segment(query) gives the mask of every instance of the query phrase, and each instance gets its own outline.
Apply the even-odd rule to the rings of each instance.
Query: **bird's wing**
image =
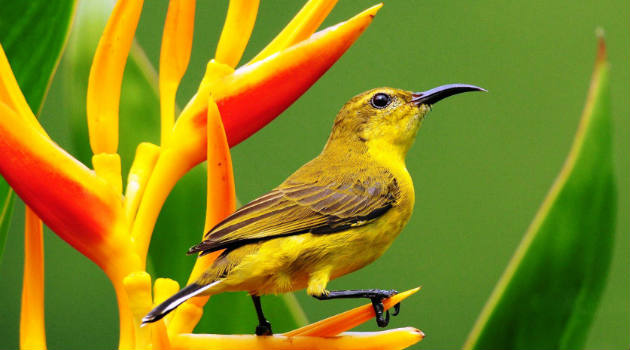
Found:
[[[400,194],[395,178],[385,170],[381,169],[372,176],[354,176],[350,178],[325,179],[320,178],[308,180],[297,181],[290,178],[277,188],[242,207],[207,233],[203,242],[189,249],[189,253],[202,252],[207,253],[221,249],[234,249],[243,245],[279,237],[294,235],[310,232],[316,234],[327,234],[366,224],[382,215],[396,203]]]

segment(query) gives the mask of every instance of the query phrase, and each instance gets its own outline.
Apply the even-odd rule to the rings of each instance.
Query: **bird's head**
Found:
[[[438,87],[422,92],[414,92],[386,87],[369,90],[354,97],[344,105],[336,117],[331,135],[328,144],[332,145],[364,143],[367,148],[391,149],[404,156],[414,140],[417,132],[421,125],[425,115],[430,111],[433,104],[447,97],[457,94],[470,91],[486,91],[483,89],[472,85],[458,84],[451,84]]]

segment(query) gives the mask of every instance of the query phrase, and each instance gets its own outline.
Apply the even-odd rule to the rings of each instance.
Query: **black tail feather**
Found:
[[[191,297],[199,294],[209,287],[209,285],[201,285],[193,283],[185,287],[150,311],[142,320],[142,325],[160,320],[161,319]]]

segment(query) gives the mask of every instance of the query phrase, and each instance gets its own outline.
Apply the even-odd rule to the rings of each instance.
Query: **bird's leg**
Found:
[[[367,298],[371,300],[376,316],[377,325],[380,327],[386,327],[389,322],[389,311],[384,311],[384,307],[382,300],[390,297],[398,293],[396,290],[365,289],[363,290],[349,290],[329,291],[327,294],[323,293],[320,295],[312,295],[319,300],[326,300],[344,298]],[[394,306],[393,316],[397,316],[400,310],[400,305],[399,303]]]
[[[256,310],[259,323],[256,328],[255,334],[258,336],[267,335],[272,335],[271,322],[267,321],[263,313],[260,300],[260,296],[251,295]]]

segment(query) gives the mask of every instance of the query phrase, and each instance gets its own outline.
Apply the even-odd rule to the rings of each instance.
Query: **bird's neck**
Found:
[[[402,168],[406,168],[405,163],[405,158],[408,148],[397,144],[392,144],[383,140],[378,140],[344,139],[331,137],[328,141],[321,154],[329,158],[333,158],[342,161],[346,160],[351,161],[361,160],[370,161],[374,161],[379,164],[386,167]]]
[[[342,162],[347,161],[355,161],[358,159],[364,159],[369,156],[366,144],[359,140],[355,140],[335,138],[330,137],[321,154],[323,156],[329,159],[334,159]]]
[[[405,162],[405,158],[408,148],[398,144],[393,144],[380,139],[366,141],[367,150],[370,155],[370,157],[379,163],[389,168],[406,168]]]

